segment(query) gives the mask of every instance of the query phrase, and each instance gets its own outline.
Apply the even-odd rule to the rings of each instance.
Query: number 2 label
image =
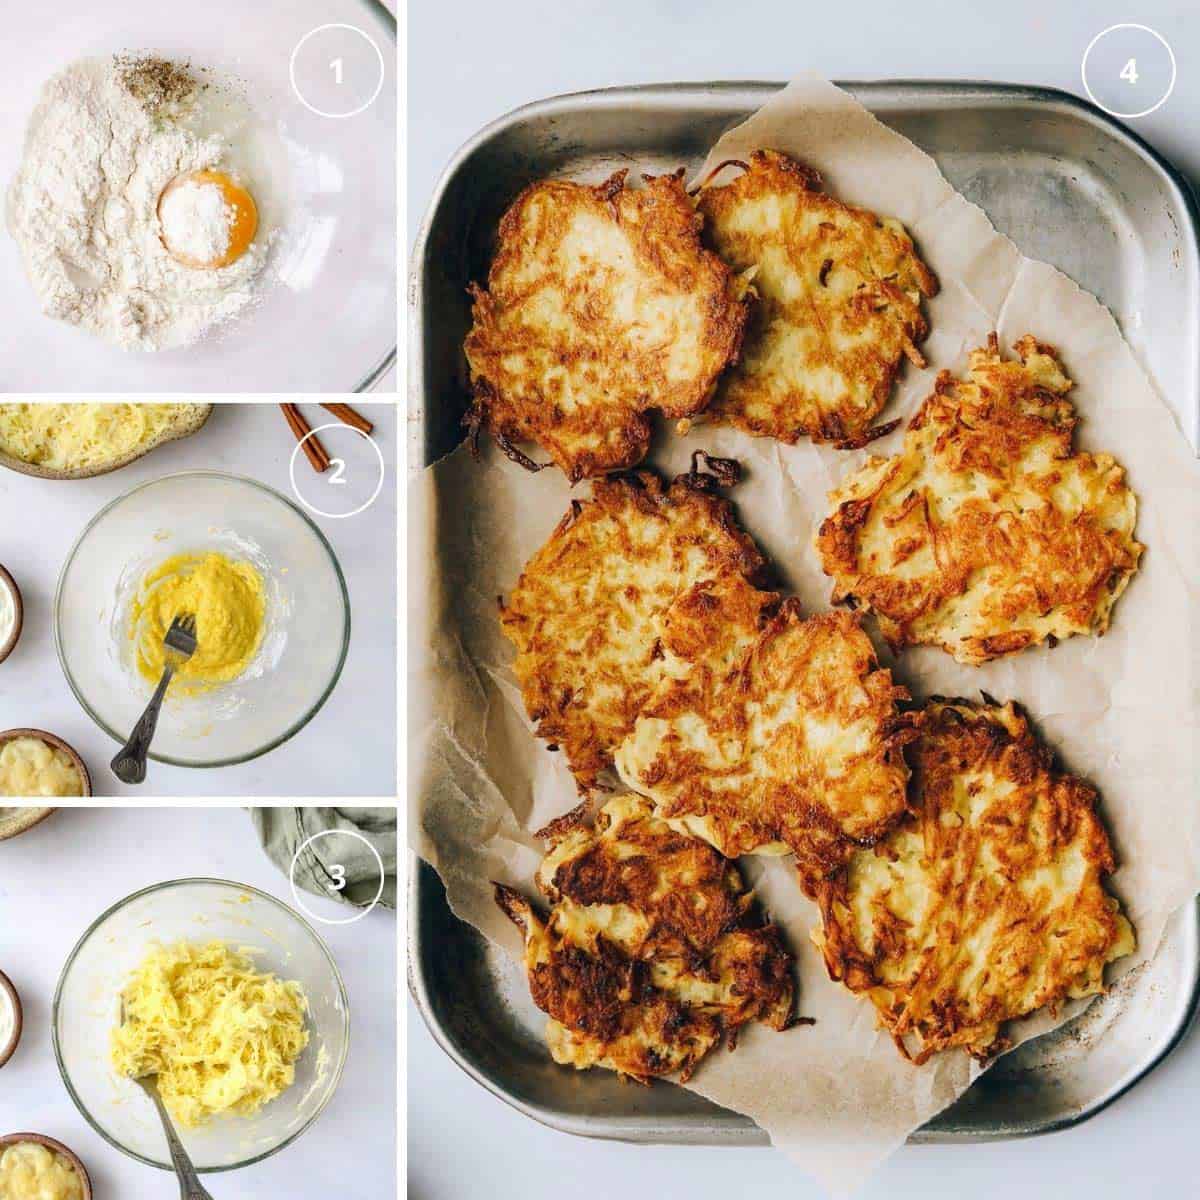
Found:
[[[346,481],[344,477],[345,471],[345,462],[339,458],[331,458],[330,465],[333,471],[328,480],[331,485],[345,485]]]
[[[1119,73],[1119,77],[1125,80],[1131,84],[1136,84],[1138,80],[1138,76],[1135,58],[1130,58]]]

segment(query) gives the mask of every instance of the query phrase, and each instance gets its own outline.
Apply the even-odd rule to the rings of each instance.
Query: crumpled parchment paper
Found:
[[[1004,352],[1026,332],[1058,348],[1075,386],[1079,448],[1113,452],[1139,498],[1138,537],[1148,548],[1104,638],[1078,637],[979,668],[964,667],[933,647],[882,658],[917,698],[937,694],[1019,700],[1067,767],[1096,783],[1121,866],[1111,882],[1138,932],[1138,952],[1119,966],[1125,972],[1154,954],[1168,916],[1200,891],[1200,818],[1197,803],[1197,666],[1193,633],[1200,599],[1200,470],[1191,448],[1106,309],[1052,266],[1028,259],[945,180],[932,159],[826,80],[801,77],[718,142],[702,169],[762,146],[782,150],[821,170],[831,195],[902,220],[942,284],[929,304],[928,370],[905,369],[881,420],[911,415],[941,369],[962,370],[968,352],[996,329]],[[410,546],[414,602],[410,689],[411,805],[414,847],[441,873],[454,912],[518,956],[520,938],[492,902],[492,879],[533,893],[532,876],[543,850],[531,833],[578,802],[566,765],[531,736],[495,607],[568,507],[572,492],[555,469],[531,476],[489,447],[478,463],[461,446],[414,484]],[[960,1095],[981,1071],[964,1054],[944,1053],[920,1069],[905,1062],[875,1026],[873,1007],[829,981],[808,936],[818,914],[802,896],[785,861],[741,860],[799,958],[799,1011],[818,1022],[780,1035],[754,1026],[743,1033],[736,1053],[711,1055],[688,1086],[724,1106],[749,1115],[798,1163],[836,1192],[849,1192],[915,1129]],[[669,476],[685,469],[694,447],[741,460],[746,477],[731,493],[743,524],[770,556],[779,578],[813,613],[827,609],[830,586],[808,544],[826,509],[826,493],[862,456],[803,443],[792,447],[701,424],[684,438],[662,430],[648,463]],[[1079,1009],[1029,1018],[1013,1031],[1020,1040],[1045,1031]],[[903,429],[870,447],[875,454],[895,451]]]

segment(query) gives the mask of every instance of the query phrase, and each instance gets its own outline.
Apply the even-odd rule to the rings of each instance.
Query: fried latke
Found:
[[[821,192],[818,172],[773,150],[754,151],[740,176],[729,184],[703,187],[698,196],[707,241],[735,271],[747,273],[758,296],[738,363],[726,374],[708,411],[711,418],[755,434],[793,443],[804,437],[845,447],[859,447],[893,426],[872,427],[887,402],[902,357],[924,367],[917,345],[929,331],[919,301],[938,292],[937,279],[916,254],[911,238],[897,221],[840,202]]]
[[[1124,471],[1110,455],[1071,452],[1076,413],[1067,395],[1072,386],[1052,349],[1025,335],[1014,347],[1018,360],[1002,360],[994,334],[986,347],[971,352],[966,379],[957,380],[945,371],[909,425],[901,453],[890,458],[872,457],[830,493],[833,510],[820,527],[815,542],[825,573],[835,578],[833,601],[849,600],[875,611],[884,635],[895,650],[914,644],[937,644],[964,664],[978,664],[1047,640],[1055,641],[1077,633],[1104,634],[1116,600],[1136,570],[1143,547],[1133,538],[1137,500],[1124,481]]]
[[[695,581],[729,571],[757,578],[765,563],[750,537],[737,526],[731,504],[712,490],[714,478],[695,469],[666,485],[652,472],[595,480],[590,501],[576,500],[546,543],[529,561],[501,612],[502,630],[517,649],[514,670],[538,736],[563,749],[581,788],[592,788],[662,675],[661,617],[676,596]]]
[[[572,482],[638,464],[647,453],[651,432],[648,410],[657,409],[672,419],[692,416],[708,405],[717,376],[738,355],[749,301],[744,288],[717,255],[700,245],[700,219],[678,174],[645,178],[645,187],[626,190],[624,169],[595,188],[564,180],[546,180],[527,186],[504,215],[486,291],[473,286],[473,325],[465,342],[474,400],[466,421],[475,431],[484,426],[504,450],[527,467],[536,467],[514,444],[533,441],[543,447]]]
[[[705,839],[725,855],[795,853],[802,886],[809,892],[860,846],[873,844],[902,817],[908,773],[901,747],[913,734],[910,718],[896,707],[907,695],[877,663],[871,643],[852,614],[834,611],[804,620],[796,600],[757,590],[741,576],[731,574],[698,582],[675,602],[664,620],[665,674],[614,758],[624,784],[656,801],[656,813],[677,828]]]
[[[594,829],[585,827],[580,809],[543,832],[553,844],[537,875],[537,885],[552,905],[545,922],[522,895],[496,884],[496,901],[525,934],[525,963],[534,1002],[550,1016],[545,1035],[554,1061],[581,1069],[599,1065],[641,1082],[678,1072],[685,1082],[706,1053],[745,1023],[756,1019],[779,1031],[791,1024],[794,991],[792,959],[776,926],[764,923],[736,868],[701,840],[677,832],[652,816],[650,800],[626,794],[610,800],[599,813]]]
[[[978,1058],[990,1058],[1007,1047],[1003,1024],[1042,1008],[1103,991],[1105,964],[1133,951],[1133,930],[1102,883],[1115,866],[1109,840],[1095,810],[1097,792],[1085,781],[1061,772],[1016,705],[938,700],[929,703],[919,737],[908,750],[914,770],[910,816],[874,850],[864,850],[818,892],[824,931],[814,935],[831,977],[870,999],[902,1054],[919,1064],[942,1049],[961,1045]]]

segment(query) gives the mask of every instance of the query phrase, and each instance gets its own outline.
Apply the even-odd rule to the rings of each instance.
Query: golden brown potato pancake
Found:
[[[846,205],[821,192],[818,172],[776,151],[754,151],[739,178],[722,186],[706,186],[699,192],[698,205],[705,218],[705,239],[734,270],[749,277],[757,298],[738,363],[724,377],[708,412],[712,419],[793,444],[802,437],[846,447],[860,446],[894,426],[872,427],[888,400],[902,357],[924,367],[917,345],[929,331],[919,301],[938,292],[937,280],[915,252],[911,238],[897,221]]]
[[[510,455],[527,467],[536,467],[514,443],[539,443],[572,481],[638,464],[647,452],[652,431],[647,411],[655,409],[672,418],[690,417],[707,406],[718,374],[737,356],[749,302],[742,287],[718,256],[701,246],[700,219],[684,187],[681,174],[645,178],[645,187],[628,190],[621,170],[595,188],[564,180],[545,180],[527,187],[504,215],[486,291],[473,286],[473,324],[465,343],[474,399],[466,421],[475,431],[484,426]]]
[[[805,891],[839,868],[854,850],[879,840],[903,815],[908,771],[901,748],[912,735],[911,719],[896,707],[907,695],[878,664],[871,644],[854,615],[840,611],[804,619],[796,600],[757,590],[741,576],[731,574],[698,582],[671,607],[664,622],[665,673],[614,758],[624,784],[655,800],[657,814],[675,827],[705,839],[726,855],[794,852]]]
[[[945,1048],[961,1046],[980,1059],[1005,1050],[1004,1023],[1042,1008],[1103,991],[1105,964],[1133,951],[1133,931],[1103,882],[1115,866],[1109,840],[1095,810],[1097,793],[1087,782],[1058,770],[1017,706],[936,700],[929,703],[918,739],[908,748],[914,771],[911,814],[877,848],[860,852],[819,893],[824,932],[814,935],[832,978],[870,999],[901,1052],[918,1064]]]
[[[712,490],[715,477],[695,469],[666,485],[650,471],[594,481],[591,500],[576,501],[543,547],[530,559],[500,614],[503,631],[518,651],[513,668],[538,736],[563,749],[582,789],[592,789],[662,674],[661,617],[678,594],[696,581],[728,570],[757,578],[765,563],[750,537],[737,526],[731,504]],[[729,480],[730,462],[708,459]]]
[[[497,884],[496,901],[525,934],[525,965],[534,1002],[549,1015],[546,1036],[554,1061],[581,1069],[599,1065],[641,1082],[678,1072],[685,1082],[706,1053],[752,1019],[781,1031],[791,1023],[794,993],[792,958],[775,926],[764,923],[735,866],[700,840],[679,833],[653,817],[648,799],[624,794],[609,801],[599,813],[594,830],[585,827],[580,809],[542,832],[553,844],[537,875],[537,884],[552,906],[544,921],[521,894]]]
[[[938,645],[964,664],[979,664],[1040,642],[1107,630],[1112,607],[1136,570],[1143,547],[1134,538],[1136,499],[1111,455],[1071,452],[1076,413],[1067,395],[1072,387],[1053,350],[1027,335],[1015,344],[1016,360],[1003,360],[994,334],[986,347],[971,352],[966,378],[958,380],[945,371],[909,425],[901,453],[889,458],[872,457],[829,494],[833,509],[814,539],[825,573],[835,578],[833,601],[848,600],[875,611],[890,646]]]

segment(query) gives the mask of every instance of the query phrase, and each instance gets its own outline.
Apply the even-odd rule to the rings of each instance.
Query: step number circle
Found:
[[[349,925],[365,917],[377,904],[382,896],[385,883],[385,871],[382,859],[377,849],[364,835],[353,830],[333,829],[319,832],[307,838],[298,848],[292,860],[289,872],[289,880],[293,897],[298,907],[311,919],[325,925]],[[356,838],[366,845],[374,857],[379,868],[379,885],[375,896],[368,906],[355,911],[354,915],[340,919],[321,916],[306,905],[295,882],[295,871],[300,857],[309,846],[320,839],[330,837],[345,837]]]
[[[310,30],[293,49],[289,63],[289,75],[294,93],[303,105],[318,116],[333,119],[351,118],[365,111],[379,96],[385,79],[385,60],[380,48],[370,36],[357,26],[341,23],[329,23]]]
[[[1164,104],[1174,89],[1177,71],[1175,56],[1169,44],[1158,32],[1143,24],[1123,23],[1108,27],[1092,39],[1084,53],[1081,69],[1083,86],[1090,100],[1109,115],[1122,119],[1134,119],[1149,115]]]

